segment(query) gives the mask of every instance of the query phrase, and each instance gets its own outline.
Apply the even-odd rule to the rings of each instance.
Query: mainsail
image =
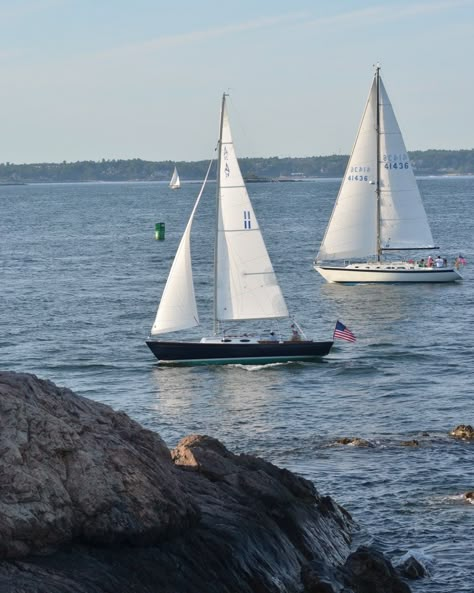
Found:
[[[217,224],[216,255],[215,317],[217,321],[289,317],[288,310],[271,263],[265,244],[244,183],[234,148],[224,94],[222,105],[219,154],[217,199],[218,203]]]
[[[380,248],[401,249],[434,248],[434,243],[426,213],[399,126],[381,78],[379,78],[380,142]]]

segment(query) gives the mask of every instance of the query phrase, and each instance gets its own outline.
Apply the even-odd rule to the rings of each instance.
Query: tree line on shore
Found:
[[[109,160],[103,159],[99,161],[83,161],[73,162],[24,164],[0,163],[0,183],[82,182],[93,181],[168,181],[176,164],[182,180],[202,180],[208,167],[208,161],[181,162],[163,161],[156,162],[139,159],[119,160]],[[348,160],[348,155],[327,155],[329,156],[295,157],[243,158],[240,162],[243,175],[251,180],[265,180],[296,177],[339,178],[343,176]],[[474,149],[454,150],[431,150],[415,151],[408,153],[416,175],[474,175]]]

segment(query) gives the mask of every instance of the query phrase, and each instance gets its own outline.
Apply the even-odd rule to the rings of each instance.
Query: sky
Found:
[[[235,2],[205,0],[0,0],[0,162],[26,163],[138,158],[155,161],[190,161],[211,159],[216,144],[221,95],[228,91],[231,125],[239,157],[300,157],[350,153],[377,63],[399,122],[408,150],[474,149],[474,0],[247,0]]]

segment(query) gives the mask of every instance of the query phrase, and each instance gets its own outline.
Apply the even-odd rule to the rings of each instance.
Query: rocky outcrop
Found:
[[[336,444],[347,445],[357,447],[362,447],[373,448],[374,444],[367,440],[362,438],[356,437],[341,437],[335,441]]]
[[[417,447],[420,445],[419,440],[415,439],[410,439],[412,440],[402,441],[400,443],[401,446],[410,447]]]
[[[467,425],[461,424],[454,428],[449,434],[455,438],[465,440],[474,440],[474,429],[471,425]]]
[[[422,578],[428,575],[428,571],[425,565],[417,558],[414,555],[409,554],[398,564],[397,568],[400,574],[409,579],[413,580]]]
[[[111,408],[77,396],[70,391],[30,376],[1,373],[0,378],[0,533],[0,558],[18,558],[33,553],[41,553],[73,541],[90,544],[143,544],[157,541],[171,530],[180,530],[197,520],[198,510],[190,499],[180,493],[180,484],[171,461],[170,452],[158,435],[146,430],[123,413],[114,412]]]
[[[233,454],[215,439],[204,436],[188,436],[171,452],[156,433],[146,430],[124,414],[29,375],[0,372],[0,593],[131,593],[256,593],[321,593],[390,591],[404,593],[409,590],[383,556],[369,549],[351,554],[352,517],[330,498],[320,495],[311,482],[253,456]]]
[[[394,568],[381,553],[369,547],[360,547],[357,551],[351,554],[347,560],[346,567],[350,576],[349,580],[351,585],[357,593],[364,592],[369,593],[410,593],[410,589],[406,583],[402,582],[398,579]]]

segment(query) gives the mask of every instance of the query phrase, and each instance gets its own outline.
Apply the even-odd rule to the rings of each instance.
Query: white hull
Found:
[[[392,262],[390,257],[408,257],[409,253],[416,254],[423,249],[424,253],[439,252],[434,241],[417,183],[396,117],[384,86],[377,66],[374,78],[354,146],[314,267],[328,282],[352,284],[361,283],[441,283],[462,280],[461,275],[451,267],[422,267],[412,260]],[[337,264],[336,262],[354,262],[365,258],[369,260],[363,263]],[[375,261],[387,252],[391,252],[383,262]],[[397,250],[404,254],[396,255]]]
[[[439,268],[433,267],[422,267],[404,262],[378,264],[372,263],[351,264],[344,266],[336,266],[315,264],[314,268],[327,282],[332,283],[359,284],[357,283],[438,283],[453,282],[462,280],[462,277],[455,269],[446,267]]]

